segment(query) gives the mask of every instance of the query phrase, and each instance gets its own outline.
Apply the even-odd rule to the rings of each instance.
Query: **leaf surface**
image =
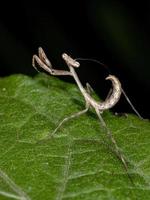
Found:
[[[27,199],[38,200],[100,200],[141,199],[146,200],[150,198],[150,144],[150,123],[145,120],[140,120],[134,115],[123,116],[121,117],[115,116],[110,112],[103,113],[103,118],[113,133],[119,147],[129,164],[129,172],[134,182],[134,186],[131,182],[122,164],[113,151],[110,150],[111,143],[106,138],[106,133],[101,127],[97,117],[93,111],[89,111],[88,113],[67,122],[57,131],[53,138],[47,139],[42,142],[37,142],[44,138],[54,130],[62,119],[85,108],[85,102],[76,85],[69,84],[52,77],[45,75],[39,75],[33,78],[22,75],[14,75],[9,77],[0,79],[0,200],[16,199],[29,200]]]

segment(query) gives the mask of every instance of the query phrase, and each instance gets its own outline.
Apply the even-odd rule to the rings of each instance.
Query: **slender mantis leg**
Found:
[[[47,139],[53,137],[56,132],[60,129],[62,125],[72,119],[80,116],[84,114],[88,111],[90,106],[88,102],[86,102],[86,104],[85,109],[82,110],[78,112],[73,114],[70,116],[63,119],[58,125],[53,132],[49,134],[46,138]],[[90,94],[92,90],[91,86],[87,83],[86,85],[87,91],[89,94]]]
[[[58,130],[58,128],[59,130],[61,126],[66,122],[72,119],[80,116],[84,114],[88,111],[89,107],[89,106],[85,108],[85,109],[73,114],[70,116],[63,119],[58,125],[55,130],[51,133],[50,134],[47,138],[54,136],[54,135]]]
[[[126,99],[129,104],[134,112],[135,112],[140,119],[144,119],[143,118],[139,113],[135,107],[133,105],[128,97],[122,87],[122,92]]]

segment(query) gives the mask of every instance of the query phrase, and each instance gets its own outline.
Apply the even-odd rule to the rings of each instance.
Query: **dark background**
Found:
[[[0,8],[0,76],[6,76],[11,74],[20,73],[27,74],[32,76],[37,73],[31,65],[32,54],[36,53],[39,46],[43,47],[47,55],[51,60],[54,66],[59,69],[67,69],[60,56],[64,52],[68,53],[75,58],[79,57],[96,59],[108,66],[112,74],[116,75],[122,83],[124,89],[135,106],[144,118],[149,118],[149,105],[150,99],[149,95],[150,87],[150,14],[150,3],[145,1],[139,2],[130,1],[130,4],[126,1],[94,0],[71,1],[67,2],[63,1],[35,1],[21,1],[17,2],[13,1],[4,1]],[[83,84],[89,82],[101,98],[105,98],[111,84],[103,79],[109,74],[105,67],[92,62],[85,61],[81,61],[81,65],[77,72]],[[132,110],[123,97],[113,110],[116,112],[132,112]],[[74,82],[71,78],[62,78],[68,81]]]

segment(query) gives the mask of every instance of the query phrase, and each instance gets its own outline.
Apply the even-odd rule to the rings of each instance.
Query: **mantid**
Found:
[[[112,83],[112,88],[109,92],[105,101],[101,102],[96,101],[91,95],[91,93],[93,90],[91,86],[87,83],[85,89],[83,86],[80,81],[76,72],[75,69],[80,67],[80,63],[75,59],[65,53],[62,54],[62,58],[66,63],[69,69],[69,71],[63,70],[58,70],[53,68],[51,63],[49,60],[41,47],[39,47],[38,52],[38,57],[37,55],[33,55],[32,64],[35,69],[37,69],[35,64],[35,60],[38,64],[38,65],[50,74],[56,76],[72,76],[74,79],[79,89],[85,100],[85,109],[82,110],[77,113],[73,114],[70,116],[63,119],[58,125],[52,133],[47,136],[48,139],[48,137],[52,137],[63,124],[69,120],[82,115],[86,113],[89,109],[89,108],[93,108],[95,111],[102,126],[106,131],[108,137],[111,141],[115,148],[115,153],[116,151],[117,156],[121,161],[131,181],[133,182],[128,172],[128,167],[127,162],[124,156],[121,152],[117,144],[116,140],[115,140],[111,131],[107,126],[104,120],[101,115],[104,111],[109,109],[116,105],[120,98],[122,93],[123,93],[126,98],[128,102],[131,106],[140,119],[142,119],[141,115],[140,115],[131,102],[122,88],[121,84],[119,80],[116,76],[112,75],[109,75],[106,79],[106,80],[110,80]]]

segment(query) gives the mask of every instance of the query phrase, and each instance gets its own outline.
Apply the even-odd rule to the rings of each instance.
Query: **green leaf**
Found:
[[[101,127],[97,117],[93,111],[71,120],[65,123],[52,138],[39,143],[37,142],[44,138],[54,130],[62,119],[85,108],[85,102],[76,85],[69,84],[47,75],[39,75],[33,78],[22,75],[14,75],[0,80],[0,200],[16,199],[49,200],[108,200],[143,199],[147,200],[150,196],[150,141],[149,137],[150,129],[150,124],[148,121],[139,119],[133,115],[119,117],[114,115],[110,112],[103,113],[103,117],[108,127],[111,129],[119,147],[129,163],[129,173],[133,179],[134,185],[131,182],[122,164],[113,151],[110,151],[109,145],[112,144],[106,138],[106,133]]]

